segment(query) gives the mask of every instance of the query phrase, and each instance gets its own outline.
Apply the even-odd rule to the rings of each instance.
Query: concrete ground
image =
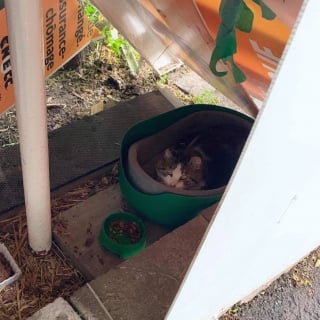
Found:
[[[57,298],[55,301],[49,304],[31,316],[31,317],[27,318],[27,320],[61,320],[81,320],[80,316],[78,314],[71,306],[67,301],[61,298]]]

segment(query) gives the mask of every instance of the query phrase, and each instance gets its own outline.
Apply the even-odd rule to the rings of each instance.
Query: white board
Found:
[[[256,122],[242,158],[239,162],[220,207],[216,218],[210,225],[189,271],[166,318],[168,320],[198,320],[215,319],[235,303],[251,295],[292,266],[320,244],[319,186],[320,182],[320,124],[319,83],[318,76],[320,72],[319,58],[320,44],[318,40],[320,4],[319,0],[310,0],[304,2],[297,28],[287,48],[277,76]]]

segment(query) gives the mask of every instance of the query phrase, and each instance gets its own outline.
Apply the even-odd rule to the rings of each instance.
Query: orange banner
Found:
[[[46,77],[51,75],[84,48],[92,40],[101,36],[98,29],[93,25],[85,15],[82,5],[76,0],[43,0],[43,33],[44,53],[45,73]],[[10,58],[10,49],[7,29],[7,25],[5,9],[0,9],[0,61],[1,70],[0,79],[0,115],[14,105],[14,89]]]
[[[260,7],[252,1],[245,2],[254,14],[254,19],[252,31],[248,34],[237,30],[237,52],[234,58],[235,62],[245,73],[247,80],[242,85],[251,95],[259,99],[263,100],[279,61],[290,34],[291,30],[278,19],[271,20],[267,20],[262,17]],[[216,38],[220,22],[219,11],[220,1],[204,0],[194,0],[203,20],[214,40]]]

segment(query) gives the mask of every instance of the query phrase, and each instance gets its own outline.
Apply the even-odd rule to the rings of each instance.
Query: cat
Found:
[[[182,189],[193,190],[200,190],[205,188],[206,186],[205,171],[205,165],[202,158],[199,156],[192,156],[187,163],[183,165],[181,177],[176,186],[176,188]]]
[[[182,173],[182,164],[178,159],[173,153],[173,150],[170,148],[166,148],[160,158],[156,163],[155,165],[156,175],[156,179],[166,185],[171,187],[175,187],[179,181],[181,177]]]
[[[248,134],[248,130],[236,126],[230,127],[225,125],[213,127],[202,132],[192,133],[175,145],[169,148],[165,149],[160,159],[155,165],[156,179],[166,185],[172,187],[189,190],[211,189],[223,186],[227,184],[238,160]]]
[[[174,187],[180,189],[195,190],[199,190],[205,187],[204,164],[202,158],[197,155],[191,156],[187,159],[187,155],[181,149],[181,144],[177,148],[168,148],[164,150],[163,154],[155,166],[157,176],[157,180],[170,187]]]

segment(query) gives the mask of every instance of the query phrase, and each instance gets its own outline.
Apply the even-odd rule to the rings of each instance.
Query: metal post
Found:
[[[37,254],[45,254],[51,249],[51,220],[48,146],[45,95],[45,85],[43,55],[42,20],[41,0],[30,1],[26,0],[8,0],[5,4],[7,14],[11,59],[15,91],[15,97],[17,117],[20,140],[20,148],[27,219],[29,243],[33,251]]]

